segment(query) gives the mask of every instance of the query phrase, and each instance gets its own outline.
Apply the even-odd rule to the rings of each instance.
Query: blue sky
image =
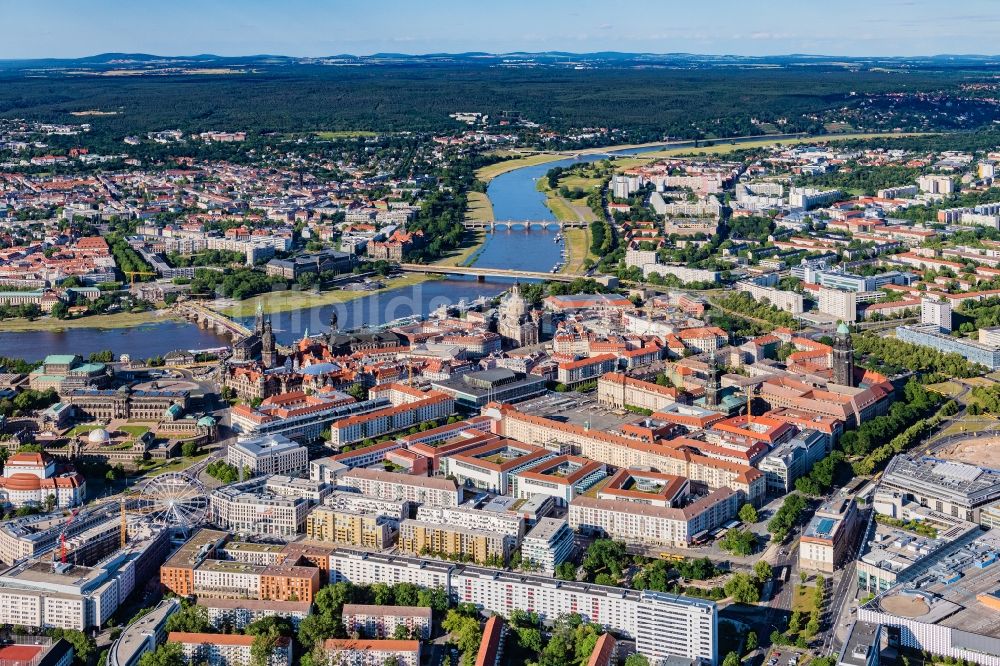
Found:
[[[323,2],[299,0],[0,0],[0,24],[5,25],[0,45],[0,58],[74,57],[112,51],[181,55],[204,53],[235,55],[266,53],[302,56],[388,52],[416,53],[478,51],[501,52],[525,50],[680,52],[753,55],[804,53],[840,55],[928,55],[944,53],[1000,53],[1000,0],[735,0],[502,0],[493,2],[440,0],[328,0]]]

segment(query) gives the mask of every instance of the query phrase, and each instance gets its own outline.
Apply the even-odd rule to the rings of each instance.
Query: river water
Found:
[[[554,242],[557,226],[546,227],[538,223],[556,221],[545,203],[545,195],[536,189],[536,180],[553,167],[603,159],[605,155],[588,155],[518,169],[502,174],[491,181],[487,191],[497,221],[535,221],[528,229],[522,224],[499,227],[473,259],[473,266],[547,272],[561,260],[562,245]],[[443,280],[434,280],[369,295],[346,303],[310,308],[272,315],[272,320],[278,342],[285,344],[301,338],[307,331],[313,334],[327,331],[331,312],[336,308],[340,329],[377,325],[403,317],[428,314],[443,304],[456,304],[462,299],[471,301],[480,296],[495,296],[510,287],[511,280],[491,279],[479,283],[475,278],[456,277]],[[92,352],[108,349],[137,358],[147,358],[179,349],[206,349],[230,344],[228,338],[186,322],[169,321],[122,329],[78,328],[55,332],[48,331],[0,332],[0,355],[37,361],[49,354],[79,353],[85,356]],[[635,154],[661,148],[655,146],[614,152],[620,155]],[[252,319],[243,321],[252,325]]]

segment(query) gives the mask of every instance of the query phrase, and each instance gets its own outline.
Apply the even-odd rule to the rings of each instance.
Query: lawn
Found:
[[[74,427],[67,432],[67,437],[75,437],[84,434],[86,434],[95,429],[102,427],[100,424],[86,424],[84,425],[79,425]]]
[[[530,155],[512,160],[507,160],[483,167],[476,171],[476,177],[483,182],[488,182],[494,178],[505,173],[527,166],[532,166],[565,159],[566,155],[545,153],[541,154]]]
[[[485,193],[474,191],[467,192],[468,205],[468,209],[466,213],[466,220],[479,222],[484,221],[490,221],[494,219],[494,215],[491,203],[488,197]]]
[[[569,256],[565,266],[561,272],[576,274],[582,274],[585,270],[583,265],[584,261],[588,257],[596,261],[597,257],[590,252],[590,245],[591,241],[590,237],[589,228],[581,229],[565,229],[563,232]]]
[[[179,457],[166,461],[158,461],[152,466],[145,470],[143,474],[138,478],[149,478],[169,472],[175,472],[182,471],[203,460],[210,454],[204,453],[189,458]]]
[[[137,313],[121,313],[93,315],[70,319],[61,320],[51,317],[44,317],[31,321],[24,319],[12,319],[0,321],[0,332],[49,331],[56,331],[80,328],[114,329],[119,328],[131,328],[145,324],[173,320],[177,320],[166,310]]]
[[[602,184],[603,179],[596,177],[590,177],[574,174],[559,179],[559,185],[564,186],[571,190],[580,189],[588,193]]]
[[[540,178],[537,182],[536,187],[538,190],[546,194],[546,199],[545,204],[550,209],[558,221],[576,221],[581,219],[569,201],[559,195],[548,187],[547,179]]]
[[[333,290],[316,293],[308,290],[304,291],[288,290],[271,292],[245,300],[233,305],[219,309],[218,311],[232,317],[246,317],[253,316],[257,309],[257,303],[263,303],[263,312],[268,314],[316,307],[336,303],[345,303],[389,289],[417,284],[435,277],[413,273],[386,280],[383,290],[368,291],[364,290]]]
[[[139,437],[143,435],[151,429],[147,426],[135,425],[125,425],[118,427],[118,429],[135,437]]]
[[[436,265],[449,266],[462,266],[467,265],[468,260],[480,250],[486,238],[486,233],[483,231],[475,231],[467,230],[462,243],[457,249],[438,261],[434,262]]]
[[[1000,422],[997,418],[989,415],[980,415],[978,416],[968,416],[956,421],[952,422],[946,429],[941,432],[940,437],[957,434],[966,433],[976,433],[988,430],[997,426]]]
[[[946,381],[936,384],[932,384],[927,386],[928,389],[937,393],[950,397],[955,397],[963,390],[962,386],[956,382],[950,381]]]
[[[792,611],[799,611],[804,615],[808,616],[816,607],[814,595],[815,593],[815,586],[806,586],[796,585],[792,605]]]

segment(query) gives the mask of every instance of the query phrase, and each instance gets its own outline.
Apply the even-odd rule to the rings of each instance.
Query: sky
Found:
[[[260,54],[311,56],[389,52],[404,53],[550,51],[591,52],[608,50],[629,52],[770,55],[797,53],[855,56],[873,55],[1000,54],[1000,0],[662,0],[502,0],[484,3],[480,0],[325,0],[0,0],[0,59],[84,56],[107,52],[150,53],[160,55],[187,55],[210,53],[230,56]]]

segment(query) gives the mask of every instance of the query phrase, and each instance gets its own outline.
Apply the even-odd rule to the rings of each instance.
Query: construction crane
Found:
[[[120,499],[120,548],[123,549],[126,547],[127,539],[127,530],[126,507],[126,500],[123,495]]]
[[[154,272],[136,271],[122,271],[123,274],[129,278],[130,285],[134,286],[135,282],[135,276],[154,276],[158,275]]]
[[[59,559],[62,564],[67,564],[66,533],[79,511],[78,509],[71,512],[59,536]],[[55,555],[55,551],[53,551],[53,555]],[[53,563],[55,559],[53,556]]]

